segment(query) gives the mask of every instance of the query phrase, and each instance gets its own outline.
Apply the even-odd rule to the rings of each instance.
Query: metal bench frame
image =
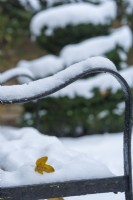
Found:
[[[120,84],[125,98],[125,113],[124,128],[123,145],[124,167],[124,176],[118,176],[107,178],[97,179],[81,180],[77,180],[55,183],[51,183],[31,185],[3,188],[0,189],[0,198],[6,199],[21,200],[33,200],[60,197],[75,196],[80,195],[111,192],[117,193],[120,192],[125,192],[125,200],[133,200],[132,189],[132,177],[131,154],[131,130],[132,124],[131,126],[132,116],[132,102],[131,93],[128,85],[124,78],[117,72],[107,68],[95,68],[79,74],[75,77],[68,80],[65,83],[61,83],[60,86],[56,86],[52,89],[41,94],[31,97],[27,99],[13,99],[12,103],[22,103],[37,99],[41,99],[65,87],[80,78],[91,73],[106,72],[114,76]],[[0,100],[3,103],[7,104],[11,104],[11,102],[7,100]]]

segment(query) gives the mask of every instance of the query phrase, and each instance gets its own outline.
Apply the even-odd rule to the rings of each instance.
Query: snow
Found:
[[[122,102],[118,103],[116,107],[113,111],[113,113],[117,114],[118,115],[122,115],[122,114],[124,111],[125,106],[125,102]]]
[[[104,3],[98,6],[86,3],[80,3],[70,4],[54,7],[56,8],[50,8],[44,11],[42,11],[38,13],[32,18],[30,26],[31,33],[36,37],[40,35],[43,28],[45,27],[44,33],[47,35],[52,35],[55,28],[63,28],[69,25],[87,24],[91,23],[96,25],[99,24],[106,24],[110,23],[111,20],[115,18],[116,14],[116,6],[114,2],[109,2]]]
[[[126,11],[127,9],[127,14],[132,15],[133,13],[133,1],[131,0],[127,0],[128,5]]]
[[[117,45],[121,46],[124,50],[125,51],[121,50],[120,49],[119,54],[123,62],[127,59],[126,52],[131,46],[132,37],[131,30],[126,26],[123,27],[118,29],[114,31],[113,32],[110,36],[106,36],[98,37],[86,40],[85,41],[78,44],[73,45],[69,45],[65,47],[64,47],[60,54],[60,56],[48,55],[35,59],[31,61],[21,60],[16,66],[18,69],[4,73],[5,74],[0,74],[1,79],[1,83],[3,82],[2,78],[5,76],[9,75],[9,73],[19,73],[16,71],[20,70],[20,75],[25,70],[30,71],[29,73],[33,76],[35,80],[49,76],[54,74],[63,69],[67,66],[85,59],[92,56],[102,55],[114,49]],[[26,83],[30,81],[29,79],[24,77],[20,77],[19,80],[20,83]],[[124,65],[122,64],[122,66],[126,66]]]
[[[5,71],[7,72],[0,73],[0,84],[4,83],[10,80],[11,79],[21,76],[25,76],[30,77],[30,80],[33,80],[34,78],[34,76],[32,72],[27,68],[17,69],[18,68],[14,68],[12,69]]]
[[[100,91],[103,92],[107,90],[108,89],[112,89],[112,92],[116,92],[117,90],[121,88],[121,87],[117,80],[113,77],[108,74],[99,74],[92,78],[85,79],[79,80],[71,85],[70,85],[63,89],[59,91],[52,95],[52,96],[57,97],[62,96],[68,96],[69,98],[73,98],[76,96],[80,96],[88,99],[93,97],[94,94],[93,91],[94,88],[99,88]],[[129,68],[119,71],[119,72],[123,78],[127,81],[130,87],[133,87],[133,78],[132,80],[133,74],[133,66],[130,66]]]
[[[64,67],[63,60],[60,58],[56,56],[52,55],[47,55],[33,60],[31,61],[29,61],[23,60],[18,63],[16,67],[20,70],[27,69],[32,73],[35,79],[43,78],[54,74],[59,71],[63,69]],[[27,82],[29,80],[25,78],[19,78],[19,81],[23,83]]]
[[[78,63],[72,65],[64,70],[63,70],[52,76],[42,79],[35,81],[30,82],[29,84],[25,84],[12,86],[0,86],[0,95],[1,93],[0,100],[1,102],[7,100],[11,102],[15,100],[15,101],[19,101],[21,99],[27,101],[27,98],[31,98],[34,99],[38,96],[42,94],[44,95],[42,96],[46,96],[47,92],[51,91],[52,93],[53,89],[55,92],[57,87],[57,90],[59,86],[63,86],[65,84],[64,83],[68,82],[73,79],[80,74],[89,72],[90,71],[93,69],[98,68],[108,68],[113,70],[116,71],[115,65],[108,59],[107,58],[99,57],[93,57]]]
[[[98,118],[103,118],[108,115],[109,115],[109,111],[107,110],[105,110],[103,111],[98,114]]]
[[[35,11],[39,11],[41,8],[41,6],[39,0],[20,0],[18,1],[22,4],[20,5],[23,5],[26,9],[31,10],[31,9]]]
[[[18,63],[16,67],[25,69],[29,69],[33,75],[35,79],[43,78],[52,75],[61,70],[65,68],[63,67],[69,66],[74,63],[81,61],[89,57],[103,55],[109,52],[114,49],[118,45],[123,48],[123,50],[119,50],[119,54],[123,63],[127,58],[126,53],[129,49],[131,47],[132,41],[132,35],[131,31],[128,26],[124,26],[120,28],[113,31],[111,35],[107,36],[98,37],[90,39],[88,39],[78,44],[72,45],[68,45],[61,50],[60,56],[48,55],[29,61],[23,60]],[[22,77],[24,78],[19,78],[20,83],[30,82],[29,81],[29,79]]]
[[[6,130],[1,128],[0,133],[4,138],[5,140],[0,141],[1,146],[0,157],[1,162],[0,164],[2,181],[1,182],[1,187],[15,186],[22,185],[39,183],[60,182],[71,180],[78,180],[82,179],[95,178],[110,177],[114,176],[106,166],[99,161],[98,162],[90,156],[89,157],[84,153],[78,153],[80,152],[70,150],[63,145],[61,141],[55,137],[45,136],[47,135],[42,135],[36,130],[32,128],[24,128],[16,130],[10,129]],[[49,159],[48,162],[50,164],[55,168],[55,172],[50,174],[45,173],[44,175],[40,175],[34,171],[35,163],[37,159],[44,156],[48,156]]]
[[[72,45],[68,45],[64,47],[60,54],[60,56],[48,55],[29,61],[23,60],[18,63],[16,67],[25,69],[29,69],[33,75],[35,80],[36,79],[43,78],[54,74],[63,69],[67,66],[85,59],[92,56],[103,55],[108,52],[114,49],[117,45],[121,46],[124,50],[119,50],[119,54],[123,63],[121,63],[121,67],[126,65],[125,64],[124,62],[127,58],[126,52],[128,51],[131,46],[132,42],[132,35],[131,31],[128,26],[124,26],[121,28],[114,30],[111,35],[107,36],[98,37],[86,40],[85,41],[78,44]],[[24,83],[29,82],[28,78],[23,77],[18,79],[20,83]]]
[[[124,195],[123,193],[120,193],[117,195],[113,193],[106,193],[104,194],[87,195],[82,196],[70,197],[64,199],[66,200],[89,200],[87,199],[92,200],[125,200]]]
[[[37,183],[49,182],[58,180],[59,181],[67,180],[72,179],[80,179],[84,177],[85,179],[98,176],[99,178],[103,176],[106,177],[114,175],[115,176],[119,176],[123,175],[123,133],[111,134],[106,133],[101,135],[85,136],[77,138],[61,138],[59,139],[53,136],[41,135],[36,129],[30,128],[22,128],[20,129],[8,127],[0,127],[0,144],[1,148],[0,155],[0,163],[1,187],[6,186],[21,185]],[[72,197],[63,198],[66,200],[109,200],[124,200],[124,194],[122,193],[115,194],[111,193],[106,194],[102,194],[88,195]],[[38,158],[46,155],[49,157],[48,163],[55,167],[55,173],[41,175],[35,172],[34,171],[35,163]]]
[[[104,55],[106,53],[110,52],[110,51],[115,49],[117,45],[118,45],[124,49],[126,51],[128,51],[130,49],[132,42],[132,33],[129,27],[127,26],[122,26],[124,27],[119,28],[112,32],[112,34],[108,36],[102,36],[89,39],[86,40],[78,44],[70,45],[65,46],[62,50],[60,54],[60,56],[64,61],[64,63],[68,66],[72,64],[80,61],[89,57],[94,56]],[[125,39],[126,37],[126,41]],[[122,57],[123,59],[123,56]]]
[[[74,138],[62,138],[61,140],[65,146],[69,149],[84,153],[88,155],[88,156],[92,155],[94,159],[101,161],[108,166],[108,167],[115,175],[119,176],[123,174],[123,135],[122,133],[112,134],[105,133],[104,135],[82,136],[84,137]],[[125,200],[124,194],[122,193],[118,193],[117,195],[112,193],[106,193],[108,194],[104,194],[86,195],[77,197],[70,197],[64,199],[66,200],[93,200]],[[133,147],[132,150],[133,152]]]

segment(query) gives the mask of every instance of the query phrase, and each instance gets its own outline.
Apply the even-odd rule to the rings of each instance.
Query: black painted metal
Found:
[[[84,183],[85,185],[83,190],[79,188],[82,188],[82,180],[80,181],[70,181],[68,187],[72,188],[69,190],[66,189],[61,191],[58,189],[64,187],[64,185],[68,183],[68,182],[61,183],[59,184],[58,182],[59,187],[54,187],[54,190],[50,190],[50,185],[54,185],[53,183],[49,184],[45,184],[33,186],[34,188],[32,191],[32,186],[24,186],[22,187],[17,190],[13,188],[8,188],[7,190],[10,191],[10,195],[14,195],[19,193],[19,189],[24,193],[25,190],[30,192],[26,195],[32,195],[33,190],[35,191],[32,196],[31,200],[38,198],[38,194],[43,195],[43,197],[41,198],[53,197],[57,195],[58,197],[61,196],[80,195],[89,193],[110,192],[110,191],[119,192],[117,191],[125,192],[125,196],[126,200],[131,200],[133,199],[132,192],[132,175],[131,154],[131,131],[132,109],[132,104],[131,93],[128,85],[124,78],[118,73],[117,72],[107,68],[96,68],[92,69],[77,75],[76,77],[69,79],[64,83],[62,83],[58,86],[53,87],[51,90],[44,91],[42,94],[28,97],[30,98],[25,99],[17,97],[17,99],[13,99],[9,101],[4,99],[0,99],[1,102],[4,103],[8,104],[15,103],[22,103],[37,99],[40,99],[45,97],[65,87],[80,78],[88,74],[93,73],[102,72],[109,73],[114,76],[121,85],[125,98],[125,112],[124,133],[124,146],[123,150],[124,158],[124,176],[122,177],[118,177],[108,178],[102,179],[102,182],[100,179],[94,180],[94,182],[91,180],[86,180]],[[6,189],[3,188],[2,191],[5,191],[5,195],[6,197]],[[45,192],[42,190],[46,187],[47,188]],[[31,196],[28,196],[28,200],[29,200]],[[20,199],[27,199],[27,197],[26,197]],[[112,180],[111,184],[110,185],[110,180]],[[88,187],[86,187],[86,184],[88,184]],[[102,189],[102,183],[104,187]],[[73,191],[75,191],[74,195]]]
[[[24,200],[30,200],[45,199],[51,198],[62,197],[80,195],[93,194],[107,192],[116,192],[114,193],[128,191],[128,180],[122,176],[119,177],[115,177],[103,179],[80,180],[74,181],[69,181],[61,183],[56,183],[42,184],[26,186],[21,187],[5,188],[2,189],[2,193],[1,197],[7,198],[9,197],[13,199],[14,200],[19,200],[17,199]]]
[[[40,114],[39,113],[41,109],[41,101],[39,100],[38,99],[36,103],[36,107],[35,110],[36,108],[35,113],[35,126],[38,131],[40,131]]]

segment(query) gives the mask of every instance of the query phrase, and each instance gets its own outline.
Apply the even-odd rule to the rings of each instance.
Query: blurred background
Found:
[[[108,58],[113,61],[117,68],[129,84],[133,91],[133,0],[0,0],[0,72],[2,73],[12,68],[19,69],[28,69],[34,74],[35,80],[53,75],[57,72],[85,59],[94,56],[103,56]],[[42,132],[50,135],[78,137],[78,136],[91,134],[114,133],[122,131],[123,127],[124,104],[124,100],[122,92],[119,86],[114,79],[111,79],[102,74],[97,74],[88,76],[54,95],[40,101],[38,117],[40,122],[39,129]],[[36,126],[36,102],[20,105],[0,105],[0,125],[25,126]],[[1,85],[20,84],[30,81],[27,78],[21,77],[19,79],[4,83]]]

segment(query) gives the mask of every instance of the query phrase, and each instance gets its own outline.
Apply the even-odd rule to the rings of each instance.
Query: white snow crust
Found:
[[[63,60],[60,58],[56,56],[52,55],[47,55],[33,60],[31,61],[29,61],[23,60],[18,63],[16,67],[20,70],[27,69],[32,73],[35,79],[38,79],[46,77],[52,75],[61,70],[64,68]],[[19,81],[23,83],[27,82],[29,80],[25,78],[19,78]]]
[[[68,45],[61,50],[60,56],[64,61],[64,63],[68,66],[72,64],[80,61],[89,57],[93,56],[97,56],[101,55],[101,56],[108,52],[112,50],[118,45],[124,49],[126,51],[128,51],[131,46],[132,42],[132,33],[129,27],[127,26],[123,26],[123,27],[116,29],[111,35],[107,36],[102,36],[89,39],[86,40],[78,44]],[[125,39],[126,37],[126,41]]]
[[[22,185],[45,183],[54,182],[61,182],[71,180],[76,180],[92,178],[112,177],[113,175],[106,165],[102,164],[99,160],[98,162],[90,156],[86,156],[86,154],[77,152],[78,151],[73,151],[67,148],[63,145],[61,141],[55,137],[50,136],[42,135],[36,130],[32,128],[12,129],[8,129],[0,128],[0,144],[1,148],[0,155],[0,166],[1,182],[0,180],[1,187],[15,186]],[[35,165],[37,159],[44,156],[48,156],[49,159],[47,163],[51,165],[55,168],[55,172],[50,174],[46,173],[42,175],[34,171]]]
[[[30,80],[34,80],[35,79],[33,73],[27,68],[21,68],[23,69],[16,68],[12,68],[14,69],[10,69],[2,73],[0,73],[0,84],[7,82],[7,81],[16,77],[22,76],[26,76],[30,77]]]
[[[104,3],[98,6],[87,3],[78,3],[65,5],[54,7],[56,8],[50,8],[44,11],[42,11],[38,13],[33,17],[31,21],[30,28],[31,32],[35,37],[40,35],[42,28],[46,27],[46,30],[44,31],[46,35],[50,35],[52,34],[54,29],[57,28],[63,28],[69,25],[87,24],[91,23],[96,25],[99,24],[106,24],[110,23],[111,20],[115,18],[116,14],[116,6],[114,2],[109,2]]]
[[[128,3],[127,10],[127,14],[132,15],[133,13],[133,1],[131,0],[126,0],[127,2],[125,3]]]
[[[69,179],[69,175],[75,178],[74,175],[77,177],[77,173],[79,170],[78,178],[85,176],[85,178],[93,176],[95,169],[100,166],[97,170],[104,175],[110,176],[114,175],[119,176],[123,175],[124,171],[123,164],[123,133],[111,134],[106,133],[102,135],[85,136],[77,138],[60,138],[60,140],[55,137],[45,136],[47,135],[41,135],[39,132],[32,128],[27,128],[17,129],[10,127],[0,127],[0,144],[1,148],[0,155],[1,160],[0,165],[0,175],[1,179],[0,183],[1,187],[6,186],[6,187],[11,186],[31,183],[42,183],[47,181],[51,181],[55,180],[57,175],[59,174],[58,180],[60,181]],[[125,200],[124,193],[120,193],[116,194],[112,193],[105,194],[88,195],[63,198],[66,200],[120,200]],[[53,165],[57,171],[57,173],[57,174],[45,174],[41,175],[35,172],[34,171],[35,163],[37,158],[48,154],[49,158],[47,163]],[[84,162],[88,165],[86,166],[81,162]],[[90,168],[94,166],[94,170]],[[91,171],[91,174],[88,169],[88,167]],[[95,176],[99,174],[96,172]],[[64,179],[64,173],[66,174]]]
[[[38,79],[46,77],[52,75],[74,63],[81,61],[89,57],[95,56],[102,55],[109,52],[114,49],[118,44],[120,46],[124,49],[119,51],[119,55],[120,55],[122,61],[125,62],[127,58],[126,52],[128,51],[131,46],[132,42],[132,34],[130,29],[126,26],[123,27],[118,29],[114,30],[111,35],[107,36],[98,37],[86,40],[85,41],[78,44],[72,45],[68,45],[64,47],[60,54],[60,56],[48,55],[29,61],[23,60],[19,62],[16,66],[18,68],[31,70],[29,71],[34,75],[34,79]],[[19,78],[19,82],[22,83],[26,83],[30,81],[28,78],[22,77],[23,78]]]
[[[118,82],[115,78],[108,74],[99,74],[92,78],[85,79],[79,80],[71,85],[70,85],[63,89],[59,91],[52,95],[53,97],[57,97],[62,96],[60,97],[67,96],[70,98],[73,98],[77,96],[80,96],[88,99],[93,97],[94,94],[93,91],[94,88],[98,88],[101,92],[103,92],[109,89],[112,89],[112,92],[115,92],[122,87],[120,85]],[[130,67],[120,71],[119,72],[124,79],[126,80],[130,87],[133,87],[133,83],[132,79],[133,75],[133,66],[130,66]]]
[[[49,77],[28,83],[30,84],[26,84],[11,86],[0,86],[0,101],[6,100],[13,101],[14,99],[18,100],[22,98],[26,100],[27,98],[36,96],[40,94],[45,93],[50,90],[64,84],[67,80],[68,81],[78,75],[99,67],[104,68],[108,68],[113,70],[116,71],[116,67],[115,66],[109,59],[101,57],[93,57],[79,63],[74,64],[67,68],[50,77]]]
[[[111,169],[113,173],[119,176],[120,176],[124,173],[123,162],[123,133],[115,133],[111,134],[105,133],[107,134],[101,135],[85,136],[77,138],[64,138],[60,140],[65,144],[67,148],[71,148],[73,150],[85,153],[89,156],[91,155],[92,156],[96,159],[101,161],[105,164]],[[112,193],[108,193],[104,194],[100,194],[90,195],[71,197],[65,198],[65,200],[125,200],[125,196],[124,193],[120,193],[116,194]],[[132,148],[132,154],[133,152],[133,146]]]

